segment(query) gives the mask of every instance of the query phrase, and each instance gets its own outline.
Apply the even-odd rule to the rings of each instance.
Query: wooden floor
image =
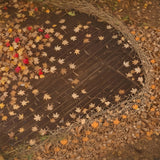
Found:
[[[85,122],[85,119],[90,117],[93,112],[98,112],[103,109],[107,109],[113,105],[119,103],[141,88],[144,81],[142,65],[139,58],[129,43],[125,40],[123,36],[110,25],[106,23],[98,22],[96,18],[88,15],[76,12],[68,12],[59,10],[53,11],[45,9],[36,11],[28,6],[21,5],[18,9],[13,8],[8,5],[6,10],[2,10],[4,15],[10,15],[7,21],[8,26],[2,30],[0,38],[2,42],[3,49],[0,50],[1,58],[5,61],[0,63],[0,67],[9,67],[8,78],[11,84],[3,83],[2,81],[6,71],[1,70],[0,77],[0,102],[1,106],[0,113],[0,146],[11,145],[34,138],[38,135],[46,135],[48,130],[52,130],[58,127],[67,126],[76,121]],[[21,42],[17,42],[18,46],[14,51],[3,50],[6,46],[6,40],[7,38],[12,46],[16,36],[19,37]],[[18,74],[14,71],[18,65],[21,69]],[[20,54],[18,58],[12,58],[16,53]],[[30,62],[24,65],[24,59]],[[8,57],[3,54],[8,54],[13,55]],[[9,28],[12,28],[13,32],[9,32]],[[20,51],[23,47],[23,52]]]

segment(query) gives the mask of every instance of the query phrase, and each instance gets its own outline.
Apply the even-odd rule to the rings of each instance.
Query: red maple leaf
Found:
[[[19,39],[21,38],[17,37],[13,40],[17,43],[21,40]]]
[[[39,28],[38,30],[39,32],[43,32],[43,29]]]
[[[19,73],[21,69],[18,65],[15,69],[15,72],[18,73]]]
[[[37,7],[33,10],[38,11],[38,8]]]
[[[26,59],[23,59],[23,63],[25,64],[29,64],[29,62],[28,58],[24,58]]]
[[[20,57],[19,56],[18,52],[17,54],[16,52],[13,57],[16,58]]]
[[[47,39],[50,38],[49,34],[45,34],[45,36],[43,36]]]
[[[32,26],[28,26],[27,28],[30,32],[32,30]]]
[[[39,76],[42,75],[43,75],[42,69],[39,69],[39,74],[38,72]]]
[[[10,45],[10,43],[8,42],[6,42],[6,46],[9,47]]]

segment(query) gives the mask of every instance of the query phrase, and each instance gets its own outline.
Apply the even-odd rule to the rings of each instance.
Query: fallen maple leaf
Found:
[[[121,122],[117,119],[116,119],[112,122],[116,125],[117,125]]]
[[[5,103],[0,103],[0,108],[3,109],[5,105],[3,104]]]
[[[42,69],[39,69],[39,74],[38,72],[39,76],[43,74]]]
[[[78,79],[74,79],[72,82],[72,84],[76,84],[75,85],[79,83],[79,80]]]
[[[75,93],[73,93],[72,96],[73,99],[75,99],[79,98],[79,95]]]
[[[31,92],[35,95],[37,95],[39,93],[38,89],[35,89]]]
[[[2,116],[2,121],[7,121],[8,117],[6,116]]]
[[[48,104],[47,109],[49,111],[53,110],[53,105],[52,104]]]
[[[67,139],[64,139],[59,142],[63,145],[66,145],[68,143]]]
[[[38,29],[39,32],[43,32],[43,29],[41,28]]]
[[[41,129],[39,132],[39,134],[43,136],[44,135],[48,132],[47,131],[46,129]]]
[[[9,138],[12,139],[14,137],[15,133],[13,132],[9,132],[11,133],[8,133]]]
[[[46,93],[46,95],[45,93],[43,99],[46,100],[50,100],[51,98],[51,96],[50,95]]]
[[[59,116],[59,114],[57,113],[53,113],[53,116],[56,120]]]
[[[22,100],[24,101],[21,101],[22,106],[28,105],[26,104],[29,103],[29,101]]]
[[[19,56],[18,52],[17,54],[16,52],[13,57],[16,58],[20,57]]]
[[[29,64],[29,62],[28,58],[24,58],[26,59],[23,59],[23,63],[25,64]]]
[[[99,123],[95,121],[90,125],[94,128],[97,128],[99,125]]]
[[[19,128],[18,132],[19,131],[21,133],[25,132],[24,131],[24,128]]]
[[[15,72],[18,73],[19,73],[21,69],[18,65],[15,69]]]
[[[34,115],[34,120],[37,121],[41,121],[41,117],[38,113],[38,115]]]
[[[65,75],[67,72],[66,68],[62,68],[60,72],[62,75]]]
[[[8,42],[6,42],[6,46],[9,47],[10,45],[10,43]]]
[[[20,92],[19,90],[17,94],[21,96],[22,96],[26,93],[25,92],[24,90],[20,90]]]
[[[45,37],[47,39],[51,38],[50,37],[50,35],[49,34],[45,34],[44,38]]]
[[[17,43],[21,40],[19,39],[21,38],[17,37],[13,40]]]
[[[33,27],[29,26],[26,28],[30,31],[33,29],[31,28]]]
[[[29,144],[30,145],[32,146],[35,145],[36,141],[35,139],[30,139]]]

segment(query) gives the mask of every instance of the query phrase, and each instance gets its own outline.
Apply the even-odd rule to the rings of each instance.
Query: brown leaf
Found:
[[[65,75],[67,72],[68,71],[64,68],[62,68],[60,72],[62,75]]]
[[[38,47],[39,50],[43,50],[44,49],[44,45],[42,44],[41,43]]]
[[[44,147],[45,149],[45,153],[49,153],[50,152],[50,148],[52,144],[51,143],[51,142],[47,143],[46,143]]]
[[[76,84],[75,85],[79,83],[79,80],[78,79],[74,79],[72,82],[72,84]]]

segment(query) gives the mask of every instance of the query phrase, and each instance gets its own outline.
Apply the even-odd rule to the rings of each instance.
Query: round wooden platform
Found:
[[[63,126],[69,126],[76,121],[85,123],[85,119],[89,119],[92,114],[101,110],[110,108],[114,105],[123,101],[131,94],[135,94],[142,86],[144,82],[143,71],[139,57],[127,40],[122,35],[119,31],[116,30],[109,24],[101,22],[94,17],[74,11],[53,10],[45,8],[34,8],[27,4],[16,7],[11,7],[8,3],[6,7],[3,3],[1,6],[2,15],[6,21],[6,28],[0,29],[1,33],[0,38],[0,57],[2,61],[0,61],[0,133],[0,146],[5,145],[14,144],[31,139],[39,135],[44,135],[48,133],[48,130],[53,130]]]

